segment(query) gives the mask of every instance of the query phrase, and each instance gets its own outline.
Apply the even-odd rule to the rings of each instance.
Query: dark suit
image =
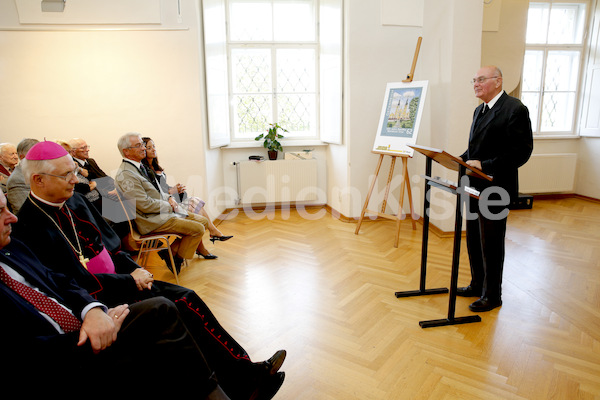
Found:
[[[470,177],[470,185],[483,192],[486,188],[493,186],[504,189],[512,201],[518,197],[518,168],[528,160],[532,152],[533,144],[531,125],[527,108],[517,99],[503,93],[491,109],[482,115],[484,104],[476,108],[470,133],[468,148],[460,157],[464,160],[480,160],[483,172],[493,177],[492,183],[476,177]],[[467,241],[472,277],[471,286],[482,289],[482,295],[498,301],[501,297],[501,290],[506,224],[506,217],[498,219],[482,215],[479,201],[470,198],[470,211],[478,214],[476,219],[467,219]],[[493,214],[499,213],[506,206],[493,206],[488,210]],[[489,199],[496,201],[501,198],[499,194],[493,194]]]
[[[73,160],[78,166],[87,170],[88,172],[87,180],[96,182],[96,189],[100,195],[100,199],[93,203],[102,214],[105,219],[110,223],[112,228],[116,231],[120,238],[124,238],[129,232],[129,225],[127,221],[128,217],[123,210],[117,196],[109,192],[116,190],[114,179],[106,174],[98,165],[94,159],[90,158],[84,161],[79,159],[73,158]],[[89,192],[89,185],[84,183],[77,183],[74,190],[85,195]]]
[[[127,253],[120,251],[120,240],[104,220],[82,195],[75,193],[60,209],[43,203],[30,196],[22,206],[17,223],[13,225],[13,236],[23,241],[48,268],[72,278],[81,286],[109,307],[113,307],[123,303],[132,304],[141,300],[161,296],[173,301],[208,362],[218,375],[222,387],[232,398],[243,397],[243,393],[254,390],[259,379],[258,370],[243,347],[237,343],[221,325],[203,300],[192,290],[166,282],[154,281],[151,290],[139,291],[130,273],[139,267]],[[71,220],[65,206],[70,210],[85,256],[90,259],[106,248],[114,265],[116,274],[92,274],[81,265],[77,255],[48,216],[55,220],[72,243],[76,243],[71,225]]]
[[[104,177],[107,177],[107,174],[100,168],[95,160],[89,157],[84,163],[81,163],[81,160],[73,158],[75,162],[77,162],[80,167],[85,168],[88,172],[88,179],[92,180]]]
[[[3,326],[0,330],[0,342],[2,346],[3,366],[2,381],[21,393],[22,397],[38,395],[61,395],[66,398],[85,397],[82,390],[93,389],[95,394],[134,393],[138,395],[145,391],[147,395],[165,391],[164,384],[138,385],[138,379],[146,381],[148,377],[147,365],[179,365],[177,385],[167,384],[169,391],[178,391],[182,396],[194,391],[201,398],[215,388],[217,383],[199,348],[187,330],[173,303],[163,298],[156,298],[130,305],[130,313],[125,319],[119,332],[117,341],[110,347],[97,354],[93,353],[89,344],[77,346],[79,332],[61,334],[30,304],[0,281],[0,306],[2,310]],[[79,318],[83,308],[96,300],[72,280],[44,267],[32,252],[19,241],[15,239],[0,251],[0,262],[9,266],[26,279],[29,283],[67,307]],[[124,378],[126,382],[115,388],[113,383]]]
[[[108,177],[99,167],[93,158],[84,161],[73,158],[79,167],[86,169],[88,171],[87,180],[90,182],[99,178]],[[111,177],[96,182],[97,186],[96,189],[102,196],[106,196],[107,192],[114,189],[114,182]],[[89,193],[91,191],[88,183],[77,183],[75,186],[75,190],[80,193],[85,194]],[[101,201],[99,209],[101,212]]]

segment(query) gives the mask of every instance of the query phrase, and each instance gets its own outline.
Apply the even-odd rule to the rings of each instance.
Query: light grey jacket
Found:
[[[177,217],[168,201],[169,194],[164,194],[157,190],[151,182],[143,176],[139,169],[129,161],[123,160],[116,175],[115,182],[124,195],[126,200],[131,201],[135,200],[136,212],[136,216],[135,223],[140,234],[148,234],[164,224],[170,219]]]

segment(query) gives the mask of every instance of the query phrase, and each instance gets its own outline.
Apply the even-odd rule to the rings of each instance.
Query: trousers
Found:
[[[505,253],[505,237],[507,222],[507,218],[493,219],[487,218],[481,213],[477,199],[470,198],[469,203],[471,212],[476,213],[478,218],[466,220],[466,241],[471,271],[472,279],[470,285],[476,288],[482,288],[482,297],[487,297],[491,299],[500,300],[502,292],[501,290],[502,282],[503,268]]]
[[[175,217],[171,218],[164,224],[152,232],[155,233],[173,233],[181,235],[181,239],[177,239],[172,246],[173,251],[183,259],[190,259],[194,257],[196,251],[202,240],[205,231],[208,226],[208,219],[197,214],[191,213],[185,217]]]

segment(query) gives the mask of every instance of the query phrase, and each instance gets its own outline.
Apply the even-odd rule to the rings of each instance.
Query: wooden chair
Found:
[[[179,284],[178,275],[175,265],[171,244],[173,240],[182,238],[180,235],[173,233],[161,233],[141,235],[132,222],[136,215],[131,216],[121,198],[117,189],[117,196],[124,212],[127,217],[127,221],[129,225],[129,233],[121,241],[127,249],[133,251],[138,251],[136,261],[141,267],[145,267],[147,262],[149,253],[161,251],[167,249],[170,261],[173,268],[172,272],[175,277],[176,283]],[[184,260],[186,266],[188,261]]]

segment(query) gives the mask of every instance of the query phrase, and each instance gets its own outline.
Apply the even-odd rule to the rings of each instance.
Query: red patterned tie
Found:
[[[47,315],[59,324],[63,331],[68,333],[81,329],[81,323],[74,315],[54,301],[42,293],[29,287],[22,283],[15,280],[7,274],[4,268],[0,267],[0,279],[10,288],[20,295],[26,300],[33,305],[40,311]]]

